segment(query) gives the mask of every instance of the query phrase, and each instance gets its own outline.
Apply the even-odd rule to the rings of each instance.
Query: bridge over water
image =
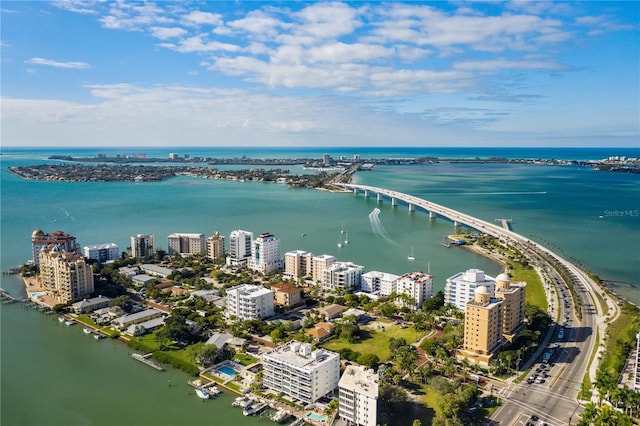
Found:
[[[454,226],[464,226],[492,236],[506,240],[528,244],[532,242],[525,237],[510,230],[510,227],[505,223],[506,219],[501,219],[503,226],[499,226],[493,223],[479,219],[461,212],[446,207],[411,195],[387,189],[365,185],[351,184],[335,184],[351,190],[356,194],[363,192],[366,198],[374,193],[378,201],[382,201],[385,197],[391,200],[391,204],[394,206],[398,205],[398,201],[404,202],[408,207],[409,212],[415,211],[416,207],[420,208],[427,212],[430,218],[435,218],[439,217],[444,218],[453,222]]]

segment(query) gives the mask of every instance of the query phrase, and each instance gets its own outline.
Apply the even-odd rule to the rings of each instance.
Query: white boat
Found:
[[[64,323],[66,319],[64,316],[60,316],[58,319],[58,320],[60,323]]]
[[[64,321],[64,324],[68,326],[72,325],[76,323],[73,319],[68,319]]]
[[[415,260],[414,254],[414,250],[412,246],[411,250],[411,254],[407,256],[407,259],[410,260]]]
[[[84,327],[83,329],[83,333],[88,335],[93,333],[93,330],[87,327]]]
[[[243,408],[249,404],[250,404],[254,401],[250,398],[244,397],[237,397],[232,404],[232,406],[237,407],[241,407]]]
[[[106,337],[105,335],[99,332],[95,332],[93,335],[93,338],[97,340],[100,340]]]
[[[248,416],[258,414],[266,408],[267,406],[266,404],[259,402],[254,402],[254,403],[247,405],[243,410],[243,414],[244,416]]]
[[[281,423],[285,421],[286,419],[290,417],[290,415],[289,411],[282,409],[277,411],[270,416],[270,420],[271,420],[276,423]]]
[[[207,392],[208,392],[210,396],[214,396],[220,394],[222,391],[215,385],[208,388],[207,387]]]
[[[198,397],[202,399],[209,399],[210,395],[207,391],[201,388],[196,388],[196,390],[195,390]]]
[[[345,237],[344,244],[347,245],[349,244],[348,235],[347,231],[345,231]]]

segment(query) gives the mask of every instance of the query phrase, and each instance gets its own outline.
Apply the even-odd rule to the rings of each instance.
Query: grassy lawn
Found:
[[[422,403],[433,411],[436,415],[440,414],[440,410],[439,406],[442,401],[442,395],[432,390],[430,386],[426,386],[420,389],[423,393],[421,400]]]
[[[252,364],[258,361],[257,359],[249,355],[245,354],[235,354],[232,359],[232,360],[237,362],[244,366],[247,366]]]
[[[337,351],[344,348],[348,348],[361,353],[371,353],[377,355],[382,363],[386,361],[390,358],[390,351],[388,345],[391,338],[404,338],[409,343],[413,343],[426,334],[426,332],[417,332],[412,327],[404,328],[404,329],[390,321],[377,320],[377,321],[361,328],[361,340],[356,343],[351,343],[345,340],[339,339],[333,339],[322,346],[331,351]],[[374,324],[380,324],[381,322],[384,326],[384,330],[376,327]]]
[[[526,303],[536,306],[542,309],[546,312],[548,311],[548,304],[542,283],[534,269],[525,269],[519,264],[510,263],[510,267],[511,269],[510,274],[513,282],[523,281],[527,283],[526,290]]]

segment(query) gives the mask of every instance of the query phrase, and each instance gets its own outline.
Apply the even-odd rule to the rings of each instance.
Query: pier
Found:
[[[495,219],[495,222],[500,222],[503,228],[507,230],[511,230],[511,224],[512,220],[510,219],[506,219],[500,218],[502,219]]]
[[[152,354],[151,353],[144,355],[139,354],[134,352],[131,356],[131,357],[149,366],[159,371],[164,371],[164,369],[153,361],[150,358]]]

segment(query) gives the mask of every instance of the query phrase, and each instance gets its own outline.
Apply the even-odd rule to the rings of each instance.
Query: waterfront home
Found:
[[[306,334],[311,336],[316,342],[321,342],[333,335],[335,327],[333,324],[325,322],[319,322],[315,324],[314,328],[307,330]]]
[[[112,299],[103,296],[99,296],[89,299],[84,299],[72,304],[71,306],[75,314],[81,314],[91,312],[108,306]]]
[[[159,328],[164,325],[165,317],[158,317],[146,321],[128,326],[124,333],[124,334],[132,336],[140,336],[146,334]]]
[[[124,315],[112,321],[112,325],[117,328],[123,330],[127,327],[133,324],[141,323],[145,321],[163,316],[163,312],[159,310],[155,309],[148,309],[143,311],[131,314]]]

